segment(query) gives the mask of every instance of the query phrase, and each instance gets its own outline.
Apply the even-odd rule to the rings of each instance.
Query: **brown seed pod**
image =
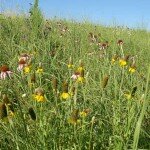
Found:
[[[104,76],[102,83],[102,88],[105,88],[106,87],[108,83],[109,77],[107,74],[106,76]]]
[[[63,92],[68,93],[68,84],[65,80],[63,83]]]
[[[128,61],[130,56],[131,55],[126,55],[124,58],[125,61]]]
[[[44,90],[43,89],[39,87],[40,88],[36,88],[35,90],[35,94],[38,95],[42,95],[43,97],[44,93]]]
[[[137,90],[137,86],[133,87],[131,94],[131,95],[133,98]]]
[[[53,76],[52,81],[52,87],[54,91],[57,91],[58,82],[55,76],[54,78]]]
[[[31,83],[35,83],[36,81],[36,76],[34,72],[31,76]]]
[[[0,119],[4,119],[3,118],[7,117],[7,109],[5,103],[1,103],[0,106]]]
[[[31,106],[28,111],[29,115],[30,115],[31,119],[35,121],[36,119],[36,115],[34,110]]]

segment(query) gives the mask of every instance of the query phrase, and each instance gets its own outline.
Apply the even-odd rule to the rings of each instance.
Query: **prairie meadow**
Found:
[[[79,23],[74,21],[68,21],[54,18],[46,21],[36,4],[30,9],[30,16],[19,15],[13,16],[0,15],[0,30],[1,34],[0,39],[0,150],[12,150],[17,149],[28,150],[47,150],[51,149],[56,150],[105,150],[150,149],[150,105],[149,107],[150,93],[150,33],[143,29],[131,29],[123,27],[107,27],[86,22]]]

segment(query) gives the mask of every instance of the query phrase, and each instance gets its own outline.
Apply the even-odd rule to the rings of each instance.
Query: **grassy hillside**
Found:
[[[87,22],[81,23],[55,19],[46,21],[38,11],[29,17],[21,16],[16,16],[7,17],[0,14],[0,30],[1,34],[0,39],[0,113],[0,149],[4,150],[9,149],[38,150],[49,149],[64,150],[79,149],[83,150],[92,149],[100,150],[111,149],[117,150],[128,149],[150,149],[150,109],[149,105],[150,95],[150,63],[150,33],[144,30],[136,30],[116,27],[112,28],[99,25],[95,26]]]

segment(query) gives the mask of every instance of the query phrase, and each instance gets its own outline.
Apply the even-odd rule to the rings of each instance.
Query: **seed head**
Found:
[[[107,86],[109,77],[107,74],[106,76],[104,76],[102,83],[102,88],[105,88]]]
[[[4,119],[3,118],[7,117],[7,109],[5,103],[1,103],[0,106],[0,119]]]
[[[28,111],[31,118],[31,119],[35,121],[36,119],[36,115],[34,110],[31,106]]]

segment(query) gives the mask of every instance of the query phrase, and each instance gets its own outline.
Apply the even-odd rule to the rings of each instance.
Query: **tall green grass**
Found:
[[[149,115],[150,111],[149,102],[150,96],[149,72],[150,52],[149,54],[150,40],[150,33],[144,30],[138,30],[114,27],[95,26],[87,22],[80,23],[57,19],[45,20],[38,6],[37,2],[31,9],[31,14],[28,18],[22,15],[6,17],[5,15],[0,15],[1,26],[0,49],[0,66],[7,65],[13,73],[13,77],[9,80],[8,76],[5,80],[0,79],[0,149],[30,149],[28,150],[36,149],[40,150],[47,149],[62,149],[69,150],[74,149],[89,150],[94,149],[98,150],[111,149],[117,150],[128,149],[149,149],[150,132],[150,124]],[[22,72],[17,71],[19,58],[22,53],[30,54],[31,60],[28,62],[31,67],[29,73]],[[79,83],[72,80],[71,77],[77,69],[82,66],[84,70],[84,83]],[[39,87],[44,90],[43,94],[46,101],[42,102],[36,101],[34,96],[35,90]],[[69,98],[66,100],[62,100],[61,96],[64,91],[64,81],[68,83]],[[119,59],[126,55],[130,55],[127,65],[124,67],[119,66]],[[133,74],[129,72],[129,68],[132,63],[134,57],[136,64],[136,70]],[[99,50],[98,42],[105,43],[107,40],[109,44],[105,50]],[[91,43],[89,35],[90,32],[97,36],[97,42]],[[7,117],[3,117],[4,111],[2,105],[7,107]],[[117,42],[120,38],[124,42],[121,49]],[[69,60],[71,56],[73,68],[68,68]],[[112,64],[112,59],[114,55],[118,55],[118,59]],[[43,68],[43,73],[37,73],[37,68]],[[31,107],[35,113],[36,119],[32,116]],[[12,116],[12,111],[11,107],[13,107],[14,111]],[[84,117],[80,114],[86,113]],[[137,87],[137,91],[133,92]],[[73,88],[74,90],[70,93]],[[129,99],[130,94],[132,95]]]

